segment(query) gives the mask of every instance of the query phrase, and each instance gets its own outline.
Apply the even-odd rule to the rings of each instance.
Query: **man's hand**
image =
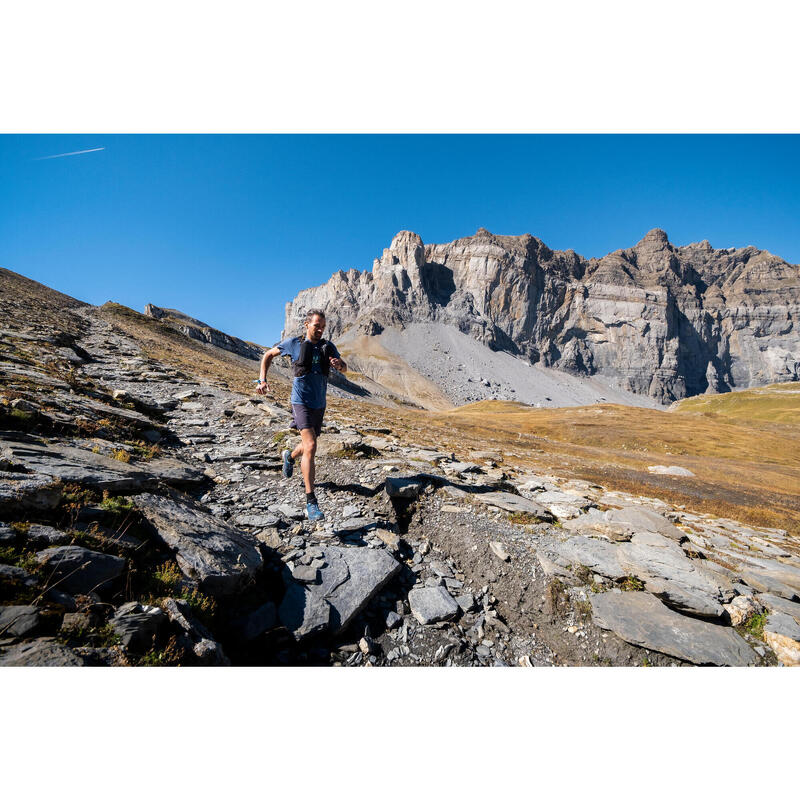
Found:
[[[270,386],[266,380],[264,381],[260,381],[256,389],[256,393],[260,395],[264,395],[271,392]]]
[[[340,358],[334,357],[330,357],[330,363],[333,367],[339,371],[343,371],[344,364]]]

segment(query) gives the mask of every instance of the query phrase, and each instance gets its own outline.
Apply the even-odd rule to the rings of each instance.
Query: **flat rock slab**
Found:
[[[64,483],[74,483],[122,492],[154,487],[161,482],[180,487],[201,485],[207,480],[203,472],[173,459],[153,459],[142,465],[123,462],[90,450],[63,444],[50,444],[31,436],[10,436],[0,433],[0,451],[14,463],[39,476]]]
[[[292,582],[287,586],[285,594],[278,611],[278,616],[281,623],[294,637],[297,642],[330,627],[331,606],[318,591],[312,591],[300,583]]]
[[[236,517],[235,521],[237,525],[259,528],[276,527],[280,524],[280,520],[278,516],[270,514],[246,514]]]
[[[800,600],[800,582],[798,578],[797,571],[776,561],[773,567],[769,568],[744,566],[736,571],[748,585],[760,592],[774,594],[791,601]]]
[[[567,530],[589,536],[603,538],[613,542],[629,541],[637,530],[627,523],[611,521],[607,517],[607,512],[590,511],[589,513],[580,516],[563,522],[562,527]]]
[[[277,513],[288,519],[298,521],[305,518],[305,514],[303,510],[289,504],[273,504],[268,507],[268,509],[272,514]]]
[[[9,637],[23,637],[33,632],[39,626],[39,609],[35,606],[20,605],[16,606],[0,606],[0,638]]]
[[[791,601],[779,596],[766,593],[756,595],[756,599],[769,610],[782,613],[790,616],[794,618],[796,622],[800,623],[800,603]]]
[[[331,621],[332,630],[335,634],[347,627],[353,619],[369,602],[401,569],[402,565],[386,550],[361,547],[337,548],[329,547],[325,549],[324,558],[329,566],[322,569],[323,585],[325,587],[324,574],[332,566],[338,549],[338,554],[345,563],[349,574],[348,579],[340,583],[325,595],[332,608]]]
[[[704,569],[694,559],[689,559],[676,541],[654,532],[635,533],[631,541],[615,545],[619,551],[619,561],[624,569],[644,582],[647,591],[657,596],[666,604],[679,611],[697,616],[715,619],[723,617],[726,611],[721,605],[733,599],[734,591],[730,582],[721,574]]]
[[[185,575],[198,581],[202,591],[213,596],[232,595],[244,584],[253,579],[264,563],[256,539],[251,535],[238,530],[226,522],[208,514],[201,505],[188,501],[179,501],[146,493],[132,497],[135,506],[153,527],[157,536],[175,553],[176,561]]]
[[[344,533],[361,531],[377,527],[377,521],[374,519],[370,519],[359,517],[354,517],[342,521],[334,526],[335,533]]]
[[[0,666],[52,666],[56,667],[71,666],[83,666],[86,662],[80,655],[70,648],[60,645],[52,639],[42,639],[26,642],[5,649],[0,655]]]
[[[24,510],[50,510],[56,507],[62,498],[62,488],[60,483],[45,475],[37,475],[20,473],[0,472],[0,508],[12,507],[15,511]],[[2,458],[2,451],[0,451],[0,458]]]
[[[73,545],[50,548],[39,552],[36,557],[44,572],[48,577],[47,581],[50,586],[71,594],[87,594],[92,591],[99,592],[109,588],[114,580],[122,574],[126,566],[125,559]]]
[[[471,496],[476,500],[484,504],[504,510],[510,513],[528,513],[544,521],[554,521],[554,515],[542,505],[536,502],[508,492],[489,492],[487,493],[476,493]]]
[[[452,618],[459,613],[460,606],[443,586],[434,586],[412,589],[407,596],[411,612],[420,624],[425,625]]]
[[[630,506],[620,509],[610,509],[605,516],[608,522],[622,523],[629,526],[637,532],[655,532],[679,542],[687,538],[685,533],[660,514],[650,509],[639,507]]]
[[[319,570],[319,584],[304,585],[294,580],[288,570],[284,572],[284,581],[287,585],[287,590],[279,611],[280,620],[298,640],[325,627],[335,634],[347,627],[353,619],[369,602],[401,569],[402,565],[385,550],[359,547],[331,547],[322,548],[324,565]]]
[[[766,642],[773,650],[783,665],[788,666],[800,666],[800,624],[790,615],[778,612],[770,614],[764,628],[764,638]]]
[[[564,542],[551,542],[550,548],[572,564],[577,564],[585,567],[595,573],[614,580],[621,580],[626,576],[626,572],[620,563],[618,545],[598,539],[582,536],[576,536]]]
[[[669,609],[655,597],[645,592],[626,592],[618,593],[607,592],[592,595],[590,599],[595,624],[604,629],[610,630],[627,642],[700,665],[735,666],[747,666],[755,663],[756,655],[740,636],[731,629],[685,616]]]

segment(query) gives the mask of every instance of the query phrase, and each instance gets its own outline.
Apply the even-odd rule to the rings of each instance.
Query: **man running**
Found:
[[[288,478],[292,476],[296,457],[302,455],[301,468],[305,485],[308,519],[313,522],[324,520],[324,515],[320,509],[314,491],[316,441],[321,432],[326,403],[327,381],[330,365],[341,372],[346,372],[347,366],[334,344],[321,338],[327,324],[323,311],[313,309],[308,311],[304,322],[305,336],[293,337],[266,351],[262,358],[257,392],[262,395],[270,391],[266,378],[267,372],[274,357],[278,355],[289,355],[292,361],[293,381],[290,401],[296,426],[300,432],[301,441],[293,451],[284,450],[282,454],[283,462],[282,474]]]

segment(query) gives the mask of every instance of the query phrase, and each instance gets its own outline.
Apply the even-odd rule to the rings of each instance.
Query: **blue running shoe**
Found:
[[[326,518],[323,513],[320,509],[317,503],[307,503],[306,510],[307,508],[307,516],[310,522],[317,522],[322,521]]]
[[[291,451],[287,449],[282,452],[283,465],[282,468],[282,473],[284,477],[289,478],[293,475],[294,463],[294,459],[291,458]]]

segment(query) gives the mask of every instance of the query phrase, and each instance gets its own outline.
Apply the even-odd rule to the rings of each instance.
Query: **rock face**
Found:
[[[161,308],[152,304],[146,304],[144,311],[145,315],[162,321],[172,326],[188,337],[220,348],[232,352],[249,359],[260,360],[264,349],[240,339],[229,335],[198,320],[188,316],[177,310]]]
[[[491,347],[578,375],[602,375],[626,389],[665,403],[691,395],[800,379],[800,331],[795,322],[800,307],[800,269],[758,248],[713,249],[707,241],[675,248],[662,230],[653,229],[634,247],[616,251],[600,259],[586,259],[571,250],[555,252],[534,236],[498,236],[481,228],[475,235],[446,244],[425,245],[417,234],[401,230],[369,271],[336,272],[325,285],[302,291],[286,308],[285,335],[297,330],[307,308],[323,308],[328,318],[328,335],[335,339],[348,330],[375,336],[388,327],[403,327],[413,322],[427,321],[448,324]]]
[[[178,501],[145,493],[133,497],[135,505],[152,526],[157,536],[174,551],[177,563],[186,576],[198,581],[202,590],[215,596],[230,595],[254,576],[262,568],[263,560],[255,538],[204,512],[201,507],[188,501]]]

